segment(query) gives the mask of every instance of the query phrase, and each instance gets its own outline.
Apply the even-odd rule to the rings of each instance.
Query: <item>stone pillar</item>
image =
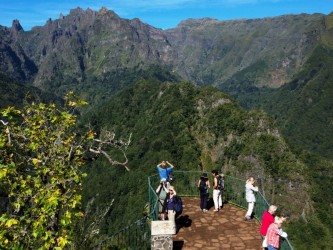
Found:
[[[173,242],[172,235],[176,233],[175,223],[174,223],[170,221],[152,221],[151,224],[151,249],[154,250],[172,250],[173,248]]]

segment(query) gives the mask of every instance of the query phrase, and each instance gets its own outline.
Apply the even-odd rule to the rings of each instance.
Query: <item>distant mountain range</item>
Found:
[[[11,28],[1,27],[1,72],[10,73],[18,79],[25,81],[29,80],[35,85],[43,85],[45,81],[55,79],[59,73],[65,73],[68,78],[72,77],[76,82],[83,82],[86,76],[91,74],[100,75],[115,69],[125,67],[141,67],[151,64],[161,64],[170,66],[173,70],[185,79],[193,81],[200,85],[223,86],[228,80],[232,80],[238,73],[250,70],[253,74],[247,74],[245,79],[251,79],[253,86],[261,87],[265,86],[276,88],[291,80],[296,72],[300,71],[306,61],[319,43],[325,42],[324,38],[330,33],[330,16],[317,14],[313,15],[289,15],[272,18],[223,21],[212,19],[191,19],[183,21],[174,29],[165,30],[157,29],[136,19],[130,20],[120,18],[113,12],[104,8],[97,12],[78,8],[71,11],[68,16],[62,16],[56,20],[49,20],[45,26],[35,27],[30,31],[24,32],[18,21],[14,20]],[[331,45],[333,41],[325,41]]]
[[[97,85],[102,89],[108,89],[104,95],[110,95],[110,89],[115,90],[113,78],[119,72],[146,69],[153,65],[158,65],[181,78],[199,85],[213,85],[230,94],[240,102],[242,106],[249,108],[260,107],[276,116],[285,135],[290,135],[292,144],[295,140],[290,132],[299,129],[296,123],[314,124],[310,134],[297,136],[295,144],[318,153],[330,158],[333,147],[333,139],[321,131],[326,131],[332,134],[332,89],[331,64],[314,61],[318,52],[323,56],[323,61],[330,62],[332,58],[333,38],[333,12],[329,15],[316,14],[312,15],[288,15],[271,18],[222,21],[207,18],[183,20],[175,29],[162,30],[155,28],[136,19],[129,20],[121,18],[112,11],[103,8],[98,12],[78,8],[70,11],[69,16],[61,16],[56,20],[48,20],[45,26],[34,27],[31,31],[24,32],[18,20],[14,20],[11,28],[0,26],[0,72],[18,82],[61,94],[69,89],[74,89],[83,93]],[[316,111],[328,119],[316,119],[308,109],[300,111],[296,106],[304,107],[303,99],[308,98],[308,106],[316,106]],[[325,86],[314,93],[307,93],[305,97],[303,89],[310,85]],[[297,84],[297,94],[293,95],[290,90]],[[326,102],[325,107],[319,107],[321,102]],[[315,98],[307,95],[316,94]]]

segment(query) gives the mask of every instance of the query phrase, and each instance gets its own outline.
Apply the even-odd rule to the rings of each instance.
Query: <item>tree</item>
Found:
[[[98,139],[93,131],[89,130],[84,133],[78,133],[75,128],[76,122],[75,108],[86,103],[79,100],[71,93],[65,96],[66,104],[66,110],[60,110],[53,104],[36,103],[26,104],[22,110],[18,110],[12,107],[7,108],[0,111],[2,128],[0,134],[0,185],[7,195],[9,201],[5,211],[0,218],[0,246],[9,249],[62,249],[71,242],[74,218],[83,216],[81,209],[81,196],[82,182],[85,175],[80,169],[91,152],[106,156],[111,163],[127,167],[127,160],[125,151],[131,140],[115,140],[115,134],[107,132]],[[114,160],[106,151],[106,145],[122,151],[125,158],[123,162]]]

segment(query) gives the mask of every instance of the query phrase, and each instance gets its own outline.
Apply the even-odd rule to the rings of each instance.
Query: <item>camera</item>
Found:
[[[171,173],[170,172],[167,180],[169,183],[172,183],[175,178],[173,174]]]

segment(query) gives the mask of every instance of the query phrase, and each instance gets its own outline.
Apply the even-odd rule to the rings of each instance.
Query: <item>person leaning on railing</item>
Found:
[[[283,232],[282,227],[283,219],[280,217],[276,216],[274,222],[269,227],[267,231],[266,239],[267,245],[268,250],[278,250],[280,246],[280,237],[286,238],[287,237],[287,233],[285,232]]]
[[[253,177],[251,177],[246,181],[245,190],[246,196],[246,200],[248,204],[248,208],[247,212],[245,216],[245,220],[251,220],[252,218],[252,214],[256,200],[254,193],[254,192],[258,192],[258,187],[256,186],[254,186],[255,180]]]
[[[268,209],[269,210],[264,211],[261,221],[260,233],[263,239],[263,243],[262,244],[263,249],[267,248],[266,237],[267,231],[269,226],[273,223],[274,223],[274,216],[277,209],[277,206],[273,205],[270,205]]]

